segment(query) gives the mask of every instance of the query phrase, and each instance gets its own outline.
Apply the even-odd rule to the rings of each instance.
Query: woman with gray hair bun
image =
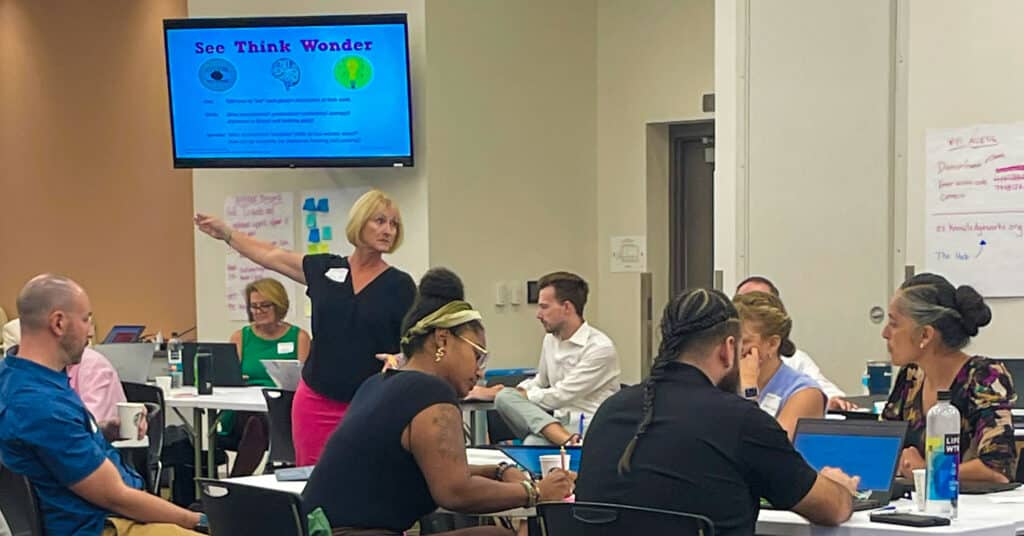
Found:
[[[991,322],[991,311],[977,291],[969,286],[955,287],[942,276],[927,273],[914,276],[903,284],[890,303],[887,326],[881,331],[894,365],[902,367],[883,413],[883,419],[909,421],[910,429],[899,466],[901,475],[912,479],[912,470],[926,467],[923,457],[927,411],[936,403],[939,390],[949,390],[952,403],[960,412],[961,424],[959,476],[961,480],[998,482],[1005,483],[1013,479],[1017,461],[1011,410],[1016,399],[1012,378],[1003,365],[986,357],[966,354],[963,350],[978,331]]]

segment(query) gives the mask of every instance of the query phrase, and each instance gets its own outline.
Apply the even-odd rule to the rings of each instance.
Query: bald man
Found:
[[[814,360],[807,353],[797,348],[795,355],[788,357],[782,356],[783,362],[790,367],[809,376],[816,381],[829,398],[827,409],[832,410],[842,410],[846,411],[856,409],[857,405],[845,399],[845,393],[824,375]],[[772,294],[780,298],[779,290],[772,281],[762,276],[755,275],[744,279],[736,288],[737,295],[758,291]]]
[[[65,368],[81,361],[90,330],[91,306],[88,296],[78,284],[65,277],[45,273],[30,280],[18,295],[17,305],[21,326],[21,341],[16,353],[10,353],[0,364],[0,460],[13,471],[27,477],[38,495],[45,533],[99,536],[171,536],[199,534],[189,530],[200,524],[200,513],[188,511],[141,490],[144,479],[122,461],[118,453],[103,436],[98,425],[77,394],[71,389]]]

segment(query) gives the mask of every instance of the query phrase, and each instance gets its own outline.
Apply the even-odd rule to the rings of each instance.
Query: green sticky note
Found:
[[[309,213],[306,217],[305,224],[306,222],[306,227],[311,229],[317,227],[317,222],[316,213]]]
[[[324,226],[321,230],[321,239],[324,241],[329,241],[333,239],[333,234],[331,226]]]
[[[318,249],[318,244],[308,244],[307,247],[307,253],[310,254],[316,254],[319,252]]]
[[[327,243],[322,242],[318,244],[317,244],[319,252],[320,253],[330,253],[329,246]]]

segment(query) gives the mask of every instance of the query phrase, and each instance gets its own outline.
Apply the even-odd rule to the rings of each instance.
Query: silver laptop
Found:
[[[297,390],[298,383],[301,377],[302,363],[297,360],[260,360],[272,380],[276,383],[277,387],[284,390],[293,391]]]
[[[113,343],[95,345],[93,349],[105,356],[111,363],[117,372],[120,380],[124,382],[145,383],[149,377],[150,369],[153,360],[154,348],[153,343]]]

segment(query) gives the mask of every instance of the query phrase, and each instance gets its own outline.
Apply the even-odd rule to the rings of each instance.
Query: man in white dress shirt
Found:
[[[851,402],[844,399],[845,393],[832,382],[824,376],[819,367],[807,353],[798,348],[792,357],[782,357],[783,362],[790,367],[809,376],[817,382],[828,397],[828,410],[854,410],[857,406]],[[779,298],[780,294],[778,288],[767,278],[760,276],[751,276],[740,282],[736,290],[737,295],[755,291],[770,293]]]
[[[515,434],[527,444],[575,444],[581,440],[587,420],[594,415],[603,401],[619,390],[620,367],[616,350],[610,338],[586,322],[582,316],[588,293],[588,284],[577,275],[565,272],[557,272],[543,276],[538,283],[539,292],[537,317],[547,333],[543,340],[537,375],[520,383],[516,388],[493,388],[496,408]]]

